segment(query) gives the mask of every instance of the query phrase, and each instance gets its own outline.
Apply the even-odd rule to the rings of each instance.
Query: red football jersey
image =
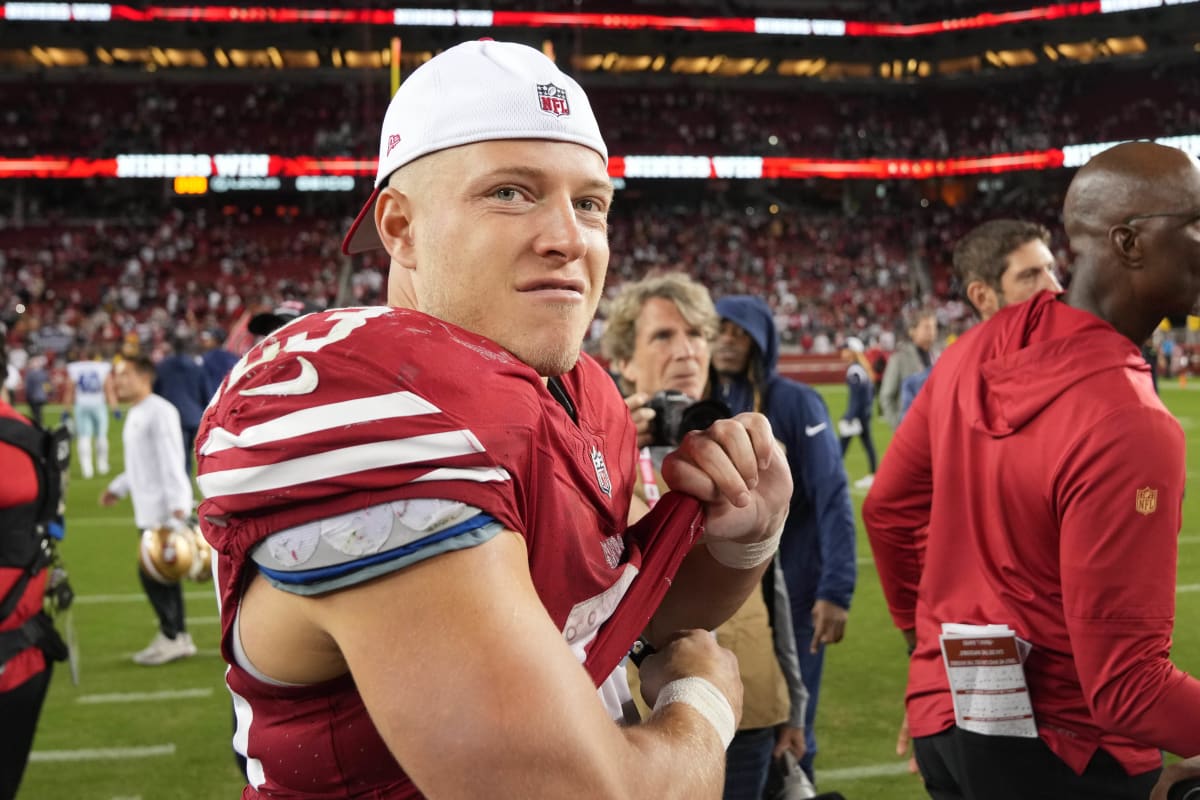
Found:
[[[419,797],[373,727],[349,676],[317,686],[283,687],[264,683],[237,665],[230,639],[252,549],[271,534],[355,510],[403,499],[436,498],[465,502],[526,538],[532,581],[556,625],[600,685],[644,626],[681,559],[702,530],[696,503],[675,500],[670,509],[625,532],[633,479],[634,427],[612,379],[586,354],[560,381],[576,412],[577,423],[530,367],[488,340],[416,311],[361,307],[309,315],[289,324],[255,347],[231,372],[204,418],[197,440],[199,481],[206,498],[200,508],[202,530],[217,551],[223,647],[239,722],[234,744],[248,756],[251,782],[244,797],[382,796]],[[649,570],[642,567],[645,552],[662,548]],[[212,525],[210,517],[225,517],[226,525]]]

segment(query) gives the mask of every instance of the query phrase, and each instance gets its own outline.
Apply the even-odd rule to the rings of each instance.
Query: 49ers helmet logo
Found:
[[[537,89],[540,111],[559,117],[571,115],[566,91],[552,84],[538,84]]]

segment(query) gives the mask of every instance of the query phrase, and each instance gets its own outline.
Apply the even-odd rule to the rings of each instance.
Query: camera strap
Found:
[[[638,462],[643,488],[644,498],[649,508],[653,509],[661,496],[659,490],[651,452],[649,447],[644,447],[639,450]]]

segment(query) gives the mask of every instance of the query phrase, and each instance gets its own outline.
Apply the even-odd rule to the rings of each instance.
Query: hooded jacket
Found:
[[[768,304],[753,295],[726,296],[715,303],[719,317],[732,321],[749,334],[758,349],[750,358],[760,358],[764,385],[755,388],[745,376],[718,384],[717,396],[735,413],[758,410],[769,418],[775,436],[784,446],[795,485],[780,547],[781,561],[791,597],[793,618],[810,619],[812,604],[819,598],[847,609],[850,605],[856,580],[855,521],[839,444],[822,397],[812,388],[776,374],[780,343]]]
[[[942,623],[1007,624],[1033,645],[1024,667],[1040,738],[1080,775],[1098,748],[1105,748],[1132,775],[1161,766],[1160,748],[1188,755],[1200,752],[1200,684],[1175,668],[1168,658],[1174,615],[1177,542],[1185,477],[1184,438],[1179,424],[1158,399],[1138,347],[1104,321],[1043,292],[1027,302],[1005,308],[987,323],[975,327],[944,353],[892,441],[862,511],[890,612],[899,629],[917,628],[917,648],[910,662],[907,707],[913,736],[934,735],[955,723],[939,641]]]

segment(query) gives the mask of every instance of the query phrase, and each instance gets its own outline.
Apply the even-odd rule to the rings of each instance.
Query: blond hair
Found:
[[[681,272],[670,272],[650,276],[638,281],[626,284],[609,303],[607,321],[602,340],[603,355],[615,362],[625,362],[632,358],[636,347],[636,323],[646,302],[653,298],[667,299],[675,303],[685,320],[700,330],[708,341],[716,340],[720,321],[708,288]]]

